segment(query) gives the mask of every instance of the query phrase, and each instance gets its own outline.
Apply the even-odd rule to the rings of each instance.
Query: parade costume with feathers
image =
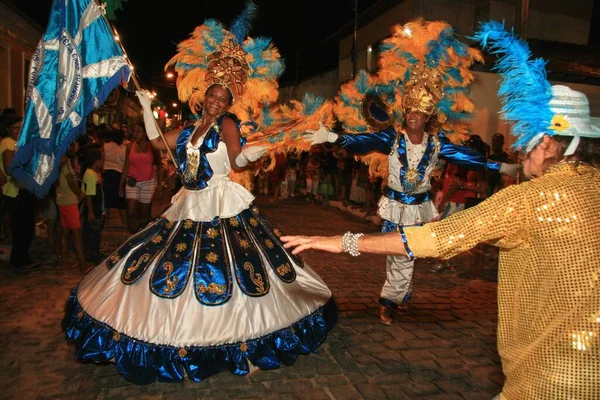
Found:
[[[402,226],[418,225],[436,219],[438,213],[433,202],[430,179],[439,159],[475,170],[499,170],[500,164],[487,161],[484,156],[467,147],[454,144],[450,140],[458,141],[466,136],[468,120],[474,107],[469,97],[469,86],[473,79],[469,68],[475,60],[481,60],[481,53],[458,41],[453,30],[446,22],[417,21],[393,27],[393,35],[382,42],[379,60],[379,70],[375,76],[361,70],[355,80],[343,85],[334,105],[334,113],[348,133],[339,135],[335,143],[360,157],[361,161],[369,165],[371,175],[384,177],[387,181],[378,205],[378,214],[382,219],[382,232],[397,231]],[[414,262],[406,257],[388,255],[386,266],[387,277],[381,293],[380,304],[396,310],[410,297]],[[411,111],[418,111],[430,118],[429,131],[425,132],[422,143],[412,144],[402,127],[405,115]]]
[[[229,89],[235,100],[230,112],[220,116],[196,144],[191,142],[196,125],[183,129],[177,140],[175,156],[183,187],[173,198],[171,207],[142,230],[132,236],[104,262],[91,271],[72,292],[64,322],[67,338],[77,346],[77,358],[88,361],[114,362],[121,375],[136,383],[145,384],[157,381],[202,380],[222,370],[241,375],[248,374],[251,364],[264,370],[292,364],[300,354],[315,352],[335,323],[336,312],[331,293],[319,276],[299,258],[286,251],[279,240],[280,234],[253,203],[254,196],[230,177],[231,167],[225,143],[220,139],[223,118],[232,119],[246,136],[240,139],[243,147],[255,132],[255,142],[272,143],[277,152],[287,139],[259,131],[258,126],[268,126],[264,119],[277,95],[277,78],[284,69],[277,50],[268,39],[246,39],[247,20],[254,10],[251,4],[228,31],[218,22],[209,20],[195,30],[191,38],[180,44],[178,53],[170,62],[178,73],[179,97],[194,107],[201,103],[208,87],[219,84]],[[325,104],[313,98],[287,109],[274,108],[281,122],[286,114],[297,125],[300,114],[322,115]],[[295,134],[288,124],[286,133]]]

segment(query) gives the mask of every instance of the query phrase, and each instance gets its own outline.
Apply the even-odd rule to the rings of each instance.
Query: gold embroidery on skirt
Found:
[[[131,264],[131,266],[127,268],[126,273],[124,277],[127,281],[131,278],[131,274],[135,271],[140,268],[141,263],[149,261],[150,257],[151,256],[147,253],[143,255],[142,255],[138,261],[134,261],[132,266]]]
[[[215,283],[210,283],[207,288],[203,283],[201,283],[197,285],[197,290],[203,294],[207,292],[214,294],[221,295],[225,293],[226,287],[225,285],[219,285]]]
[[[250,277],[252,281],[257,287],[258,291],[261,293],[265,292],[265,289],[263,279],[261,275],[257,273],[255,275],[253,265],[249,262],[245,262],[244,265],[244,269],[245,269],[250,272]]]
[[[164,293],[166,294],[170,294],[175,288],[179,280],[179,277],[175,275],[171,278],[174,268],[173,264],[171,262],[167,262],[163,265],[163,269],[167,271],[166,278],[165,277],[166,283],[166,288],[164,289]]]
[[[291,272],[291,267],[289,263],[286,263],[281,265],[276,269],[278,274],[282,276],[288,273],[289,272]]]

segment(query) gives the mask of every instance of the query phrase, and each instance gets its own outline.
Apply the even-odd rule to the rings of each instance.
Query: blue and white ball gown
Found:
[[[242,186],[229,179],[230,165],[225,144],[220,137],[221,116],[194,147],[190,142],[195,127],[183,129],[177,141],[176,157],[184,186],[173,198],[171,207],[141,231],[133,235],[106,260],[91,271],[71,293],[63,323],[68,340],[75,344],[78,359],[99,362],[114,362],[119,372],[130,381],[141,384],[158,381],[180,381],[186,376],[197,382],[222,370],[245,376],[250,370],[249,363],[263,370],[293,364],[298,355],[317,351],[336,321],[336,311],[331,292],[319,276],[301,259],[286,251],[279,239],[280,234],[253,204],[254,196]],[[226,114],[238,122],[235,115]]]

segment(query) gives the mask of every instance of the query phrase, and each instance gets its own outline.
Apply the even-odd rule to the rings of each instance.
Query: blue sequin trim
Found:
[[[398,226],[398,229],[404,245],[408,257],[412,262],[414,259],[414,255],[412,251],[410,249],[407,242],[406,236],[404,230],[402,226]]]
[[[234,343],[221,346],[176,348],[171,346],[164,346],[140,341],[115,331],[109,326],[94,319],[85,313],[77,298],[76,287],[70,295],[63,324],[67,340],[74,343],[76,347],[76,357],[81,360],[104,363],[113,362],[121,375],[136,384],[149,384],[156,381],[171,382],[183,380],[186,376],[197,383],[225,369],[236,375],[246,375],[249,371],[248,361],[261,369],[277,369],[281,364],[292,365],[300,354],[315,353],[337,321],[337,310],[333,297],[316,311],[287,328],[276,331],[260,338],[249,340],[243,343]]]
[[[431,192],[420,193],[412,194],[408,194],[404,192],[400,192],[393,189],[386,185],[382,192],[383,195],[391,199],[407,205],[417,205],[431,200],[432,196],[433,196]]]
[[[395,311],[400,311],[401,309],[401,304],[399,304],[391,300],[386,298],[380,297],[378,302],[380,305],[384,305],[394,310]],[[408,302],[409,301],[411,296],[411,292],[409,291],[405,296],[403,299],[402,303]]]

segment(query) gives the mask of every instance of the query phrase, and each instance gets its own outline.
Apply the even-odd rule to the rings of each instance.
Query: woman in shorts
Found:
[[[147,223],[151,218],[151,203],[156,187],[156,182],[157,174],[161,161],[160,155],[151,145],[147,137],[143,124],[137,124],[133,126],[132,135],[132,140],[127,146],[125,162],[120,183],[121,193],[125,195],[127,206],[127,222],[130,233],[134,233],[138,231],[141,225]]]

